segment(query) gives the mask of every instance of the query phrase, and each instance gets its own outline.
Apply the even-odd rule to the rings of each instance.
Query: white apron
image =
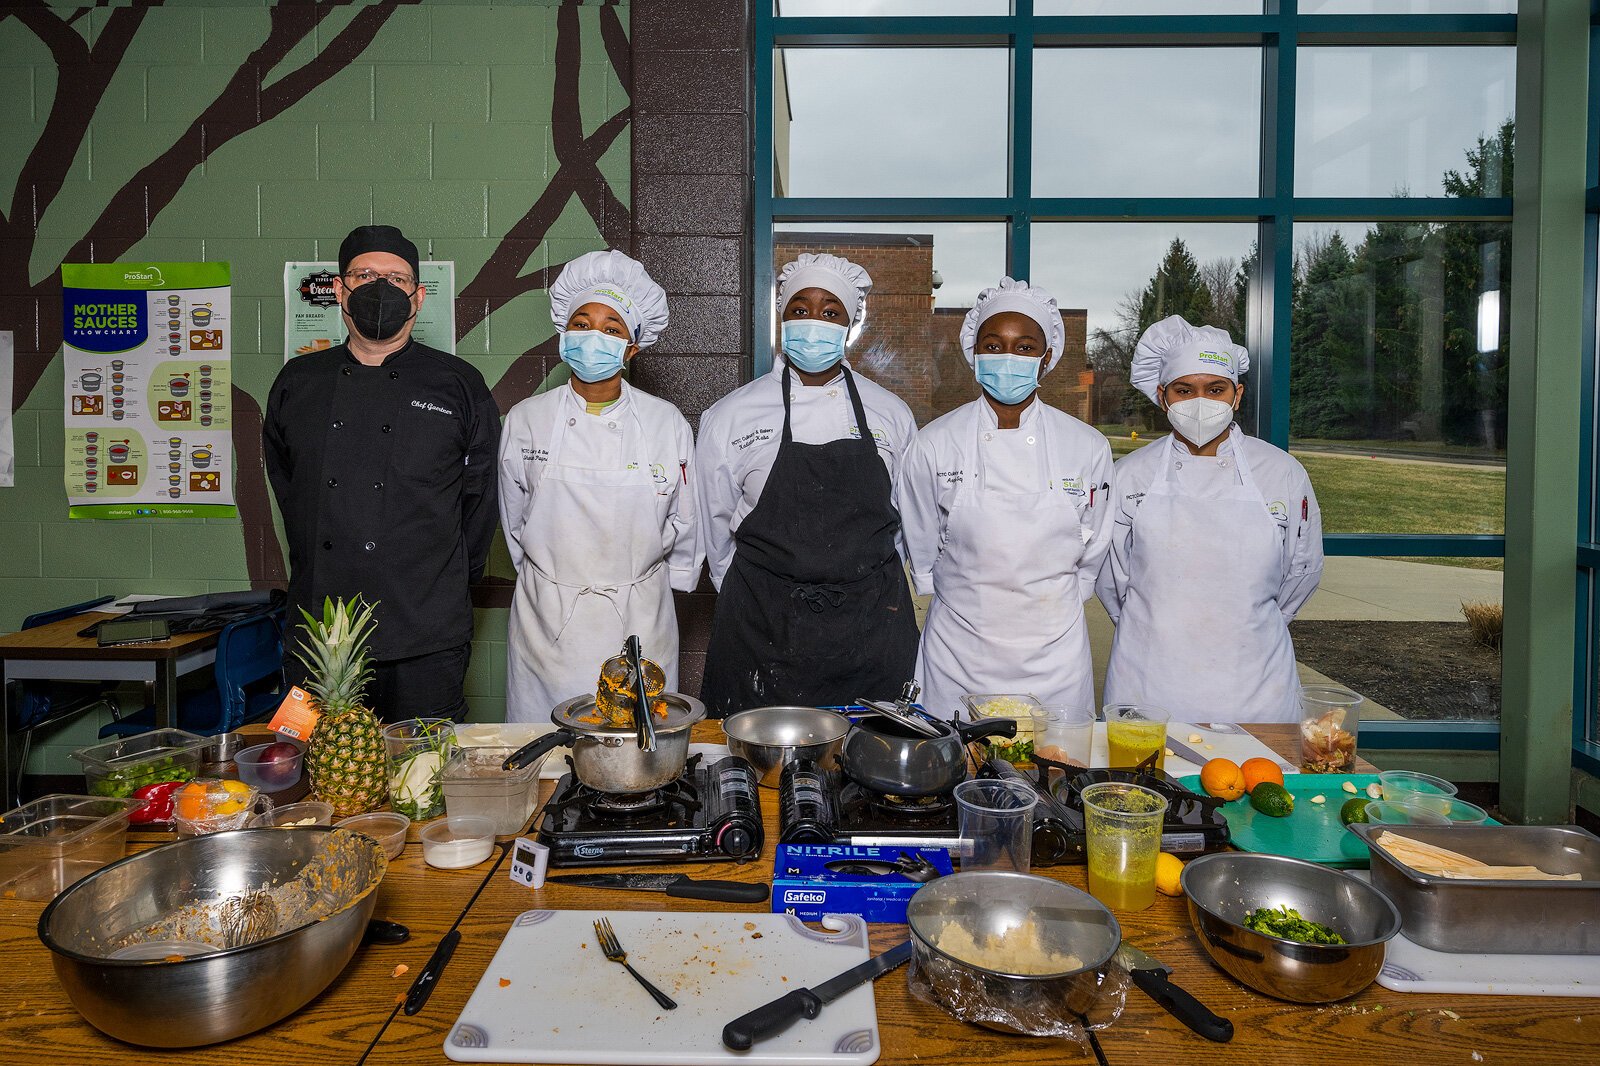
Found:
[[[937,717],[958,717],[961,695],[969,693],[1031,693],[1046,704],[1093,708],[1093,675],[1076,565],[1086,546],[1072,495],[1064,491],[1001,492],[987,488],[986,468],[1034,471],[1032,485],[1047,486],[1047,422],[1006,432],[987,428],[978,410],[975,482],[961,484],[951,499],[941,553],[933,568],[934,593],[921,638],[918,673],[923,685],[922,703]]]
[[[1298,679],[1292,641],[1276,600],[1282,581],[1283,540],[1251,473],[1238,427],[1230,436],[1238,479],[1221,498],[1198,498],[1182,494],[1170,475],[1176,461],[1170,440],[1151,445],[1167,449],[1159,475],[1138,507],[1130,555],[1128,592],[1116,630],[1105,683],[1105,702],[1154,705],[1183,722],[1289,722],[1298,720]]]
[[[547,460],[519,539],[524,555],[508,624],[507,721],[548,723],[553,706],[573,696],[594,693],[600,667],[606,659],[620,653],[627,635],[638,634],[646,656],[663,667],[668,691],[677,690],[679,642],[657,496],[646,456],[634,456],[633,469],[593,469],[561,464],[567,434],[607,433],[605,419],[571,415],[558,417]],[[626,417],[639,418],[631,408]]]

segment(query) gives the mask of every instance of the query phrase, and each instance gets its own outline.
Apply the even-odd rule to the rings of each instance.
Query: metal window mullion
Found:
[[[1400,556],[1423,557],[1497,558],[1504,555],[1504,535],[1483,534],[1329,533],[1325,533],[1323,539],[1325,554],[1331,556]]]
[[[1297,0],[1269,0],[1268,9],[1277,20],[1276,31],[1263,45],[1263,103],[1261,133],[1261,195],[1269,201],[1269,212],[1258,228],[1260,267],[1257,273],[1258,310],[1252,317],[1257,335],[1253,340],[1259,369],[1256,434],[1280,448],[1288,448],[1290,432],[1289,410],[1290,398],[1292,303],[1294,259],[1293,231],[1296,96],[1297,86]]]
[[[1032,178],[1035,86],[1035,72],[1033,0],[1014,0],[1013,13],[1016,18],[1016,30],[1011,40],[1010,66],[1011,74],[1009,180],[1008,194],[1012,205],[1007,218],[1007,274],[1013,278],[1026,279],[1031,277]]]

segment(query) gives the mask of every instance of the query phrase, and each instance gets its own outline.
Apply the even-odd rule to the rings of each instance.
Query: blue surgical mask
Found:
[[[1005,404],[1017,404],[1027,399],[1039,387],[1040,358],[1007,354],[997,355],[981,355],[976,358],[976,377],[983,389],[996,401]]]
[[[628,342],[625,338],[594,331],[563,331],[560,344],[560,355],[578,379],[587,383],[599,382],[615,376],[623,369]]]
[[[809,373],[819,373],[837,364],[844,357],[847,327],[838,324],[808,319],[786,321],[782,323],[782,348],[786,360],[797,369]]]

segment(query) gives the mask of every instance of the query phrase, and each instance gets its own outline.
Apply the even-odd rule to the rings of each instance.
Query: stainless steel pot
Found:
[[[956,723],[934,720],[939,736],[923,736],[905,722],[891,716],[878,714],[861,717],[846,736],[840,754],[840,765],[847,775],[862,786],[883,794],[913,797],[944,794],[966,778],[966,744],[988,736],[1015,736],[1017,721],[1009,718],[991,718],[972,723]]]
[[[626,794],[650,791],[673,781],[685,771],[691,726],[706,717],[706,708],[699,700],[678,693],[664,692],[658,697],[667,704],[667,719],[655,723],[656,744],[653,752],[640,749],[637,732],[632,725],[618,728],[596,724],[595,699],[592,693],[560,703],[550,714],[556,729],[513,753],[503,764],[506,770],[519,769],[561,746],[571,746],[574,771],[580,783],[603,793]]]
[[[748,709],[727,717],[723,723],[730,753],[748,761],[758,774],[760,785],[777,788],[784,767],[797,759],[808,759],[825,771],[837,769],[838,755],[851,724],[842,714],[816,707],[802,706],[773,706]]]

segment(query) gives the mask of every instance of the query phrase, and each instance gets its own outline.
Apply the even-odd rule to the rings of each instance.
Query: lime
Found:
[[[1347,825],[1354,823],[1366,823],[1368,819],[1366,809],[1371,800],[1364,797],[1357,797],[1347,800],[1340,809],[1339,816],[1342,824]]]
[[[1280,784],[1263,780],[1250,793],[1250,802],[1254,808],[1264,814],[1274,817],[1287,817],[1294,809],[1294,797]]]

